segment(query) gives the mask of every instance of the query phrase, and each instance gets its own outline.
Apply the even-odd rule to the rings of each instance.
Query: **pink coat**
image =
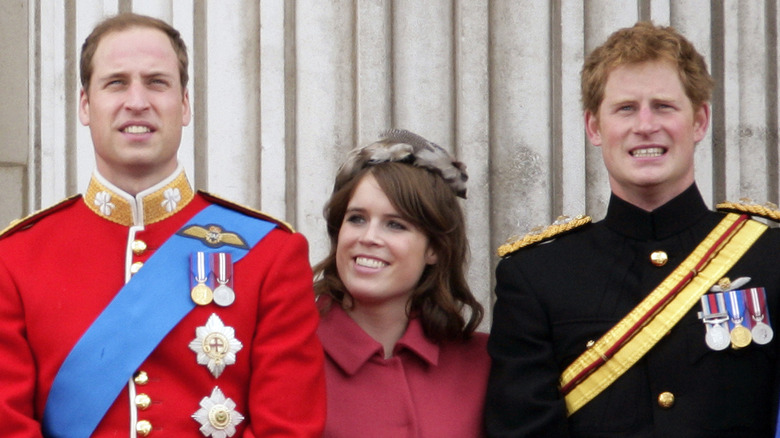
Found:
[[[411,320],[406,332],[396,345],[393,357],[384,360],[382,346],[365,332],[337,305],[322,317],[318,332],[326,354],[327,415],[325,437],[426,437],[471,438],[484,436],[482,416],[490,360],[486,350],[487,334],[478,333],[468,342],[438,345],[427,339],[418,320]]]

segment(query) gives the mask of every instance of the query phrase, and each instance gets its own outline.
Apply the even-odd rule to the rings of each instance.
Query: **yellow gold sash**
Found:
[[[569,417],[604,390],[643,356],[699,301],[700,297],[738,261],[767,228],[764,224],[751,220],[746,215],[731,214],[727,215],[681,264],[635,308],[565,369],[560,378],[560,389],[565,398]]]

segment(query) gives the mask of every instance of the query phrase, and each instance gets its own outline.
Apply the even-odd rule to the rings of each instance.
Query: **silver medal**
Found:
[[[216,262],[217,264],[217,281],[219,286],[215,288],[213,292],[214,296],[213,299],[216,304],[223,307],[229,306],[234,303],[236,296],[235,292],[229,285],[232,275],[232,264],[228,253],[218,253]]]
[[[718,351],[724,350],[730,345],[731,339],[728,331],[722,324],[718,323],[716,324],[706,324],[707,330],[705,337],[705,341],[708,347],[713,350]]]
[[[759,321],[755,323],[755,324],[751,331],[754,342],[758,344],[763,345],[768,344],[772,340],[773,336],[773,331],[771,327],[767,324]]]
[[[225,284],[220,284],[213,292],[213,301],[218,305],[224,307],[228,306],[234,303],[235,299],[235,293],[230,287]]]
[[[753,341],[760,345],[768,344],[773,339],[773,331],[769,324],[764,322],[766,318],[765,311],[765,291],[761,288],[750,288],[747,297],[750,305],[748,309],[754,322],[753,328],[751,330]]]
[[[716,294],[706,294],[700,298],[703,312],[701,318],[705,325],[706,330],[705,339],[706,344],[711,350],[719,351],[727,349],[731,342],[730,333],[724,325],[729,319],[728,313],[724,312],[725,305],[722,293]]]

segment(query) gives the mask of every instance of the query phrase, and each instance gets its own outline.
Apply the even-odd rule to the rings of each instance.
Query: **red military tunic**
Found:
[[[285,225],[265,217],[278,225],[234,265],[233,284],[237,300],[227,308],[211,304],[195,307],[157,346],[109,409],[95,431],[94,437],[135,436],[202,437],[201,424],[192,417],[200,408],[200,401],[218,387],[243,417],[233,437],[297,437],[320,436],[325,417],[323,354],[316,336],[318,319],[314,304],[306,240]],[[3,437],[37,437],[42,435],[40,423],[49,390],[63,361],[77,341],[130,277],[166,240],[200,210],[218,201],[203,193],[194,193],[180,170],[165,181],[133,198],[95,174],[84,197],[77,196],[15,225],[0,236],[0,414]],[[236,354],[235,364],[227,365],[218,378],[196,360],[196,352],[189,348],[198,327],[204,327],[213,313],[227,326],[235,329],[235,337],[243,346]],[[83,393],[72,394],[73,404],[91,396],[87,384]],[[231,224],[220,224],[228,232]]]

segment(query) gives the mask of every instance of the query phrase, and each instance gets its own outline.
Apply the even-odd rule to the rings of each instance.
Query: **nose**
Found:
[[[637,113],[635,128],[636,132],[642,134],[646,134],[654,132],[657,128],[657,121],[656,116],[653,110],[648,106],[642,106]]]
[[[360,243],[368,246],[375,245],[380,245],[382,241],[380,231],[377,224],[373,223],[367,223],[363,229],[361,234],[359,238]]]
[[[149,104],[146,89],[139,81],[134,81],[127,87],[125,106],[128,110],[135,111],[142,111],[148,108]]]

